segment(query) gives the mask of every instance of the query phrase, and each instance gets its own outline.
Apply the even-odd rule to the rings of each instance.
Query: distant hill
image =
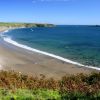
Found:
[[[89,25],[89,27],[100,27],[100,25]]]
[[[100,27],[100,25],[95,25],[95,27]]]
[[[51,24],[47,24],[35,23],[10,23],[0,22],[0,27],[52,27],[56,25]]]

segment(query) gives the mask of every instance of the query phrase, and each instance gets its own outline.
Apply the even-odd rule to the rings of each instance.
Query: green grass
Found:
[[[41,89],[32,90],[26,89],[20,89],[12,90],[4,89],[0,89],[0,100],[100,100],[99,97],[100,99],[100,92],[96,93],[94,93],[94,95],[89,96],[84,93],[77,92],[77,90],[75,93],[75,91],[71,93],[66,92],[66,93],[61,94],[60,91],[55,90]]]
[[[48,90],[42,90],[44,89],[40,90],[31,90],[23,89],[19,89],[12,91],[10,90],[0,89],[0,100],[49,100],[47,99],[52,100],[61,100],[61,97],[58,91]]]

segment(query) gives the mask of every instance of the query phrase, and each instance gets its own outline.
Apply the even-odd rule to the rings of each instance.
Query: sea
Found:
[[[1,36],[1,37],[3,40],[12,44],[34,52],[36,52],[53,57],[63,61],[72,63],[73,64],[89,66],[93,66],[94,70],[96,68],[100,70],[100,27],[98,27],[91,25],[56,25],[58,26],[50,27],[42,27],[24,28],[14,29],[7,31],[4,32]]]

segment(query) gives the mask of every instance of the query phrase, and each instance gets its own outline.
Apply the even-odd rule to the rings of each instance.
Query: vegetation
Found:
[[[49,100],[47,99],[51,100],[56,99],[57,100],[61,99],[60,95],[58,91],[48,90],[32,90],[22,89],[18,89],[15,91],[8,90],[6,89],[1,89],[0,92],[0,100]]]
[[[8,23],[0,22],[0,26],[11,27],[51,27],[55,25],[52,24],[43,24],[31,23]]]
[[[97,98],[100,98],[100,72],[98,73],[92,73],[89,75],[80,74],[76,75],[72,75],[68,77],[66,76],[62,77],[60,80],[56,80],[52,78],[47,79],[44,75],[39,76],[41,77],[36,77],[25,75],[12,71],[6,72],[8,71],[1,71],[0,74],[0,100],[68,100],[66,99],[72,100],[76,99],[81,100],[89,100],[87,99],[100,100]]]

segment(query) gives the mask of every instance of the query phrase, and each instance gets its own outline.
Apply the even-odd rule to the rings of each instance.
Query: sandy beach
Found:
[[[83,67],[80,67],[72,64],[66,63],[62,61],[55,59],[51,57],[47,56],[34,52],[29,51],[12,45],[8,43],[7,43],[1,39],[0,42],[0,61],[1,67],[0,65],[0,70],[12,70],[26,74],[32,75],[39,76],[42,74],[46,76],[47,77],[52,77],[59,78],[63,76],[63,75],[67,75],[80,73],[84,73],[88,74],[93,71],[97,71],[95,70]]]

